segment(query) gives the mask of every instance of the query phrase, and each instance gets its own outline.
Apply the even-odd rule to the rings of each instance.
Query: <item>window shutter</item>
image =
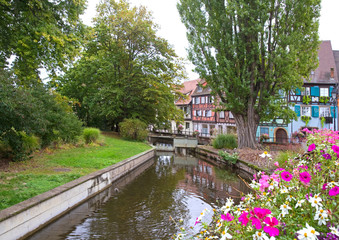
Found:
[[[300,116],[300,105],[295,105],[295,111],[298,117]]]
[[[329,88],[329,97],[333,96],[331,95],[333,94],[331,94],[334,88],[335,87],[331,86]]]
[[[296,95],[301,95],[301,91],[298,87],[295,92]]]
[[[335,107],[333,106],[332,105],[330,109],[331,113],[331,117],[335,117]]]
[[[312,117],[314,117],[318,118],[319,116],[319,106],[312,106]]]
[[[315,87],[311,87],[311,96],[315,96],[319,97],[320,96],[319,93],[319,87],[317,86],[313,86]]]

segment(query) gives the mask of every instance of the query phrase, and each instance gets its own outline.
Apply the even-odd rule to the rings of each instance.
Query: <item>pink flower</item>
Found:
[[[314,144],[309,145],[308,150],[308,152],[312,152],[316,147],[317,146],[313,143]]]
[[[256,216],[261,220],[262,220],[267,216],[265,215],[271,214],[271,210],[268,209],[254,208],[253,212],[255,216]]]
[[[330,160],[331,159],[331,155],[327,153],[326,153],[322,155],[326,160]]]
[[[286,181],[288,182],[292,180],[293,177],[292,174],[287,171],[285,171],[281,173],[281,178]]]
[[[221,214],[221,219],[224,221],[228,221],[229,222],[235,219],[234,218],[234,217],[228,213],[225,215]]]
[[[256,227],[255,228],[259,230],[260,229],[262,228],[261,221],[258,219],[252,216],[252,217],[249,218],[252,220],[252,225]]]
[[[332,149],[335,153],[339,153],[339,146],[335,145],[334,146],[333,144]]]
[[[264,222],[269,225],[268,226],[264,226],[264,231],[270,235],[272,238],[272,236],[274,237],[279,235],[279,229],[274,227],[275,226],[279,224],[279,222],[275,217],[269,218],[271,217],[266,217],[264,221]]]
[[[241,221],[242,225],[247,225],[247,224],[249,220],[247,216],[248,214],[249,213],[244,211],[240,216],[238,219],[240,223]]]
[[[339,187],[338,186],[334,186],[329,192],[330,197],[331,196],[335,196],[339,194]]]
[[[322,190],[326,190],[328,183],[324,183],[322,187]]]
[[[276,162],[273,164],[277,167],[279,167],[279,163],[277,162]]]
[[[307,171],[300,173],[299,176],[300,181],[306,184],[308,184],[310,182],[312,177],[311,176]]]

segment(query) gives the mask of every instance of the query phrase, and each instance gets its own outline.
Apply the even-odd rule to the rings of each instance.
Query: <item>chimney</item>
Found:
[[[330,79],[333,80],[334,80],[334,68],[330,68]]]

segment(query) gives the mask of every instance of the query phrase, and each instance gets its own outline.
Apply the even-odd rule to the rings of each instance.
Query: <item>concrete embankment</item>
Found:
[[[0,211],[0,240],[10,240],[19,239],[28,235],[32,232],[39,229],[60,216],[72,208],[87,200],[110,186],[113,182],[119,179],[149,160],[155,156],[155,150],[152,149],[127,159],[114,165],[75,180],[32,198],[8,208]]]

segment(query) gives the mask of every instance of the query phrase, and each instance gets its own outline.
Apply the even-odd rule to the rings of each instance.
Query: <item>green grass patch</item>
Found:
[[[24,162],[12,163],[8,172],[0,172],[0,210],[11,206],[59,186],[85,175],[98,170],[109,166],[142,152],[150,149],[150,146],[144,143],[123,140],[118,138],[114,138],[101,135],[100,141],[105,143],[103,146],[96,145],[67,149],[59,149],[50,154],[45,153],[40,155],[36,154],[32,159]]]

